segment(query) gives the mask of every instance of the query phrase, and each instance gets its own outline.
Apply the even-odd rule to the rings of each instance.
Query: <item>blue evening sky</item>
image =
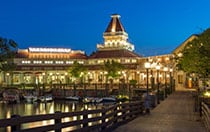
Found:
[[[6,38],[15,40],[21,49],[31,47],[61,47],[70,48],[74,50],[83,50],[89,55],[91,52],[96,51],[96,44],[103,42],[103,34],[110,20],[110,15],[116,13],[121,15],[121,21],[129,36],[129,41],[135,45],[135,52],[145,55],[155,55],[169,53],[177,47],[191,35],[200,33],[204,30],[210,27],[210,0],[132,0],[0,0],[0,36]]]

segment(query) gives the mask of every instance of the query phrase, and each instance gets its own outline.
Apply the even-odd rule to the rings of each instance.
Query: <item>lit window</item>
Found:
[[[31,62],[26,60],[21,62],[23,63],[21,64],[30,64]]]
[[[169,57],[166,57],[165,60],[168,61],[170,60]]]
[[[54,63],[59,64],[63,64],[65,62],[61,61],[57,61]]]
[[[82,61],[78,61],[79,64],[84,64],[84,62]]]
[[[37,61],[33,61],[34,64],[41,64],[43,62],[38,60]]]
[[[104,60],[98,60],[98,64],[104,63]]]
[[[66,61],[66,64],[73,64],[73,61]]]
[[[90,60],[89,63],[90,64],[94,64],[94,61]]]
[[[53,64],[53,61],[46,61],[43,63],[48,64]]]
[[[126,59],[125,62],[126,63],[130,63],[130,59]]]
[[[130,60],[133,62],[131,63],[136,63],[138,61],[135,59]]]

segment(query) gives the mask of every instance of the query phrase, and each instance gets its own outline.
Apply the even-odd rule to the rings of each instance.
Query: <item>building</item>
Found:
[[[134,52],[135,48],[133,44],[128,41],[128,34],[120,21],[120,17],[117,13],[111,16],[111,20],[103,34],[104,42],[103,44],[97,44],[97,50],[89,56],[86,55],[84,51],[67,49],[65,48],[37,47],[30,47],[27,49],[19,49],[15,58],[14,57],[14,62],[17,66],[16,70],[1,74],[1,81],[0,79],[2,85],[14,85],[26,88],[34,87],[34,85],[44,84],[49,87],[53,84],[69,84],[75,80],[69,75],[68,70],[73,64],[76,60],[79,63],[84,65],[88,69],[88,73],[83,77],[83,82],[91,84],[101,84],[99,88],[104,89],[104,84],[110,80],[106,78],[106,71],[102,68],[105,62],[113,60],[121,64],[125,67],[122,71],[119,71],[120,76],[118,78],[112,79],[113,86],[109,88],[115,89],[119,89],[121,85],[113,85],[115,84],[126,83],[130,83],[135,79],[136,86],[132,89],[145,88],[147,81],[147,75],[148,77],[148,84],[151,89],[158,81],[162,84],[167,84],[171,83],[172,75],[176,80],[182,73],[181,72],[176,74],[175,69],[176,71],[175,65],[173,61],[173,53],[162,55],[154,56],[144,57]],[[145,62],[150,62],[150,66],[147,71],[145,67]],[[177,53],[182,49],[179,47],[173,52]],[[155,68],[160,65],[160,70]],[[181,83],[177,85],[181,88]]]
[[[176,70],[175,74],[176,80],[176,87],[178,91],[178,89],[193,88],[198,86],[193,86],[196,84],[193,84],[193,78],[189,76],[187,76],[187,75],[184,71],[180,70]],[[178,57],[181,57],[182,55],[181,51],[183,50],[186,45],[186,44],[195,39],[199,36],[196,35],[192,35],[187,39],[172,52],[172,54]],[[174,65],[176,65],[175,63]]]

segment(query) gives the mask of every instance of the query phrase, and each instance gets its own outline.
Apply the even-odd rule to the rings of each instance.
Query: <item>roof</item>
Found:
[[[90,59],[105,58],[121,58],[136,57],[141,57],[141,56],[135,53],[125,49],[122,49],[118,50],[100,50],[93,53],[89,56]]]
[[[187,43],[188,43],[198,37],[198,35],[194,34],[192,35],[188,38],[182,43],[174,50],[173,49],[172,53],[176,54],[183,50]]]
[[[72,52],[74,53],[69,53],[65,55],[68,56],[68,59],[87,59],[87,55],[80,52]],[[30,53],[24,50],[21,51],[21,50],[17,52],[15,56],[15,58],[30,58],[29,55]],[[47,58],[43,56],[45,55],[41,53],[39,53],[40,56],[36,58],[34,56],[33,59],[42,59]],[[66,59],[66,57],[61,57],[63,56],[59,57],[59,59]],[[57,53],[53,53],[59,56],[61,54]],[[49,58],[52,59],[57,59],[55,58]],[[49,55],[52,53],[48,53]]]
[[[112,18],[105,32],[125,32],[125,30],[121,23],[119,19],[120,17],[120,15],[116,14],[114,14],[111,16]]]
[[[78,53],[73,53],[69,55],[70,57],[70,59],[87,59],[87,58],[86,54]]]

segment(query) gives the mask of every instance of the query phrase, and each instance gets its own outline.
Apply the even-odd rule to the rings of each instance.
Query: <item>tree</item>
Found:
[[[111,61],[109,61],[105,62],[104,66],[104,70],[107,71],[107,77],[116,78],[120,76],[119,71],[123,70],[124,68],[125,67],[121,64],[113,60]]]
[[[106,95],[108,95],[108,83],[107,85],[108,79],[110,80],[111,88],[112,90],[113,79],[118,78],[120,75],[119,71],[123,70],[124,68],[125,67],[121,64],[113,60],[111,61],[109,61],[109,60],[105,62],[104,65],[104,71],[105,71],[107,72],[106,77]]]
[[[13,78],[12,70],[13,72],[16,68],[16,64],[14,64],[13,59],[17,50],[17,43],[14,41],[10,39],[8,40],[9,39],[5,39],[1,37],[0,38],[0,71],[3,71],[5,75],[6,72],[10,73],[12,78]]]
[[[123,70],[124,68],[125,67],[121,64],[113,60],[111,61],[109,61],[109,60],[105,62],[104,65],[104,70],[108,73],[106,75],[108,80],[110,77],[110,79],[114,79],[120,76],[119,71]]]
[[[189,74],[193,74],[192,73],[199,75],[197,76],[204,79],[209,76],[210,72],[210,34],[210,29],[207,29],[207,30],[200,34],[198,37],[191,41],[187,43],[183,50],[182,51],[182,55],[179,59],[178,57],[178,62],[177,67],[182,70]]]
[[[86,66],[85,68],[84,65],[79,63],[76,61],[75,60],[72,66],[73,67],[70,67],[68,71],[71,76],[77,80],[77,79],[82,78],[83,78],[87,71],[87,70]]]
[[[14,58],[16,50],[17,50],[17,43],[14,41],[10,39],[8,40],[9,39],[5,39],[1,37],[0,37],[0,62],[4,62],[8,60],[9,59],[10,59]]]
[[[74,96],[76,96],[76,88],[75,81],[76,81],[77,82],[79,78],[81,80],[79,81],[83,83],[84,80],[83,79],[86,73],[87,69],[88,68],[84,67],[85,66],[81,64],[76,61],[75,60],[73,64],[71,68],[70,66],[68,73],[69,72],[70,75],[74,78],[75,78],[75,80],[73,83],[74,85],[73,84],[74,92]],[[86,88],[84,84],[84,87],[85,96],[86,94]]]

